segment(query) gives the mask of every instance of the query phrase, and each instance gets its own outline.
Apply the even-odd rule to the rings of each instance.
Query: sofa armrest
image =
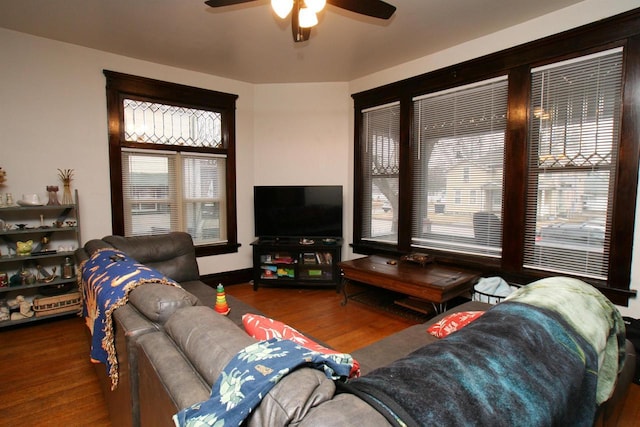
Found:
[[[618,425],[618,420],[624,407],[629,387],[633,380],[636,364],[637,355],[634,347],[630,340],[626,340],[625,345],[626,357],[615,387],[611,397],[599,407],[597,420],[595,426],[599,427],[610,426],[614,426]]]
[[[142,335],[137,343],[138,347],[138,369],[140,426],[174,427],[172,416],[180,410],[208,399],[211,388],[193,368],[191,364],[168,336],[162,332],[156,332]]]

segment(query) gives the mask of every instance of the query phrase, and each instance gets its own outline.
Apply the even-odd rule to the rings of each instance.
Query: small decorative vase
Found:
[[[73,178],[73,169],[63,169],[65,170],[58,169],[60,179],[63,183],[64,188],[63,192],[62,205],[70,205],[74,203],[73,198],[70,187],[71,182]]]
[[[60,205],[60,203],[58,199],[57,193],[59,189],[58,186],[47,186],[46,188],[48,192],[49,199],[47,205]]]
[[[63,193],[62,204],[65,205],[70,205],[74,203],[70,187],[70,183],[64,183],[64,188]]]

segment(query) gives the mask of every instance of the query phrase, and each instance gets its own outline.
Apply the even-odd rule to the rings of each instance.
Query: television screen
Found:
[[[342,186],[254,186],[254,205],[255,233],[258,238],[337,238],[342,237],[342,225],[343,209]]]

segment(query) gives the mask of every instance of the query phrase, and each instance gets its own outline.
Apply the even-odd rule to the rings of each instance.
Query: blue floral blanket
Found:
[[[176,426],[217,426],[239,426],[264,397],[282,378],[295,369],[306,366],[322,370],[328,378],[346,380],[351,371],[353,360],[350,355],[337,353],[326,354],[307,349],[292,341],[278,338],[273,338],[266,341],[260,341],[243,349],[228,363],[213,386],[210,399],[182,410],[172,417]]]
[[[83,316],[92,334],[91,355],[92,362],[105,364],[107,372],[112,382],[112,390],[117,387],[118,379],[118,363],[115,349],[112,319],[112,314],[115,309],[127,303],[129,293],[138,286],[147,283],[160,283],[175,286],[180,286],[174,281],[166,277],[156,270],[139,263],[122,252],[114,249],[103,249],[96,252],[80,265],[80,271],[79,282],[83,298]]]

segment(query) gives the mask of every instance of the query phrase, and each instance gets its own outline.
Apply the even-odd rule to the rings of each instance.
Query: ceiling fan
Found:
[[[271,0],[272,7],[278,16],[284,19],[291,12],[292,30],[293,38],[295,42],[302,42],[309,39],[311,28],[318,23],[316,14],[322,10],[327,3],[340,8],[364,15],[382,19],[389,19],[394,13],[397,8],[381,0]],[[211,7],[221,7],[250,2],[257,0],[208,0],[204,3]]]

